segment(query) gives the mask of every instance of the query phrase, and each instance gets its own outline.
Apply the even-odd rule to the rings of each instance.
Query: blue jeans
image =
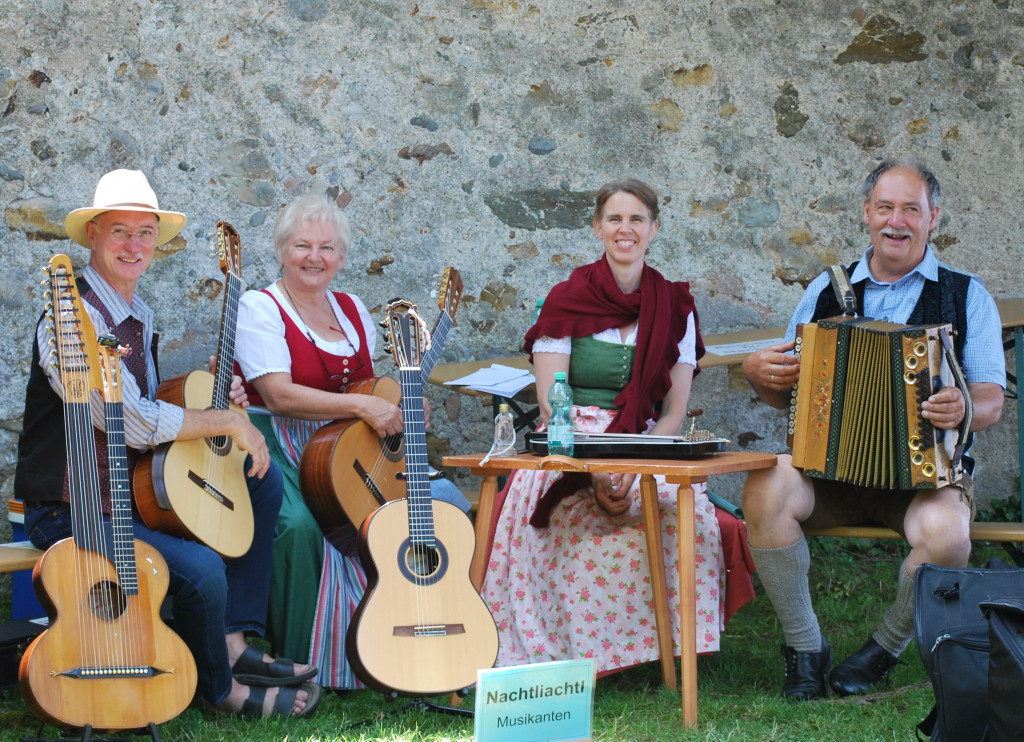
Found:
[[[435,500],[444,501],[459,507],[464,513],[468,513],[471,507],[471,504],[456,485],[447,478],[443,478],[430,481],[430,490],[431,498]]]
[[[149,529],[138,519],[133,521],[134,538],[154,546],[167,562],[170,579],[168,593],[171,597],[174,629],[192,652],[198,671],[198,694],[216,706],[222,703],[230,692],[232,681],[225,634],[249,630],[262,636],[265,631],[275,524],[282,501],[282,474],[274,463],[263,478],[247,477],[255,524],[253,542],[247,554],[237,559],[225,559],[205,545]],[[25,529],[31,543],[44,550],[57,541],[72,535],[71,511],[68,503],[25,503]],[[246,458],[246,471],[252,466],[251,458]]]

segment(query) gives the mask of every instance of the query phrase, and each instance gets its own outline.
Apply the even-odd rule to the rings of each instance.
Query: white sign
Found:
[[[591,733],[595,676],[593,659],[584,659],[480,670],[478,674],[475,705],[475,737],[478,742],[569,742],[591,740]]]

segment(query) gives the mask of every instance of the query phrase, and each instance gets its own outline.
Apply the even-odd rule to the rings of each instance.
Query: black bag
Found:
[[[1024,569],[1011,568],[994,558],[986,569],[941,567],[929,564],[921,565],[915,573],[915,632],[920,655],[933,686],[936,704],[931,713],[917,728],[932,742],[980,742],[985,736],[988,723],[989,628],[979,608],[981,603],[1014,596],[1024,597]],[[1024,696],[1018,695],[1017,705],[1024,708]]]
[[[980,608],[989,622],[988,700],[987,704],[989,731],[988,742],[1024,742],[1024,596],[983,602]],[[1023,585],[1016,594],[1021,595],[1024,591]]]

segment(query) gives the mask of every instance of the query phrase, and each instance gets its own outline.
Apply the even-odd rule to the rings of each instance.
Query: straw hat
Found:
[[[65,218],[65,231],[73,241],[90,249],[85,224],[106,211],[130,211],[155,213],[159,220],[157,246],[172,240],[183,229],[186,219],[183,213],[159,210],[157,198],[144,173],[137,170],[118,169],[107,173],[101,177],[96,188],[92,207],[76,209]]]

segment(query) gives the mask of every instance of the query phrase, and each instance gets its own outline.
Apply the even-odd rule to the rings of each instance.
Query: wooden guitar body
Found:
[[[168,570],[161,555],[151,545],[135,540],[136,571],[141,576],[136,594],[123,591],[113,563],[98,554],[78,547],[70,537],[52,546],[36,565],[33,575],[36,591],[50,618],[49,628],[32,642],[22,657],[19,673],[20,689],[30,709],[41,718],[64,728],[135,729],[175,718],[192,700],[197,682],[196,664],[183,641],[158,616],[168,583]],[[69,570],[81,572],[80,579],[69,579]]]
[[[247,454],[227,436],[165,443],[140,458],[134,474],[135,500],[142,520],[148,527],[181,537],[199,540],[224,556],[239,557],[247,553],[253,537],[254,518],[245,477],[245,461]],[[157,395],[158,399],[189,409],[206,409],[210,407],[214,389],[215,375],[203,370],[196,370],[161,383]],[[241,406],[231,404],[229,408],[243,415],[247,414]]]
[[[254,521],[244,469],[246,455],[227,435],[208,438],[165,443],[139,460],[133,476],[135,497],[141,517],[148,527],[181,537],[199,540],[223,556],[234,558],[246,554],[253,539]],[[239,235],[229,223],[219,222],[217,249],[225,277],[223,305],[214,375],[200,369],[164,382],[158,388],[158,399],[192,410],[232,410],[244,416],[246,411],[230,401],[238,304],[242,290]]]
[[[69,258],[60,254],[51,259],[49,272],[52,293],[50,329],[64,393],[63,405],[72,536],[49,547],[33,570],[34,587],[49,616],[49,627],[24,651],[19,670],[19,686],[30,709],[42,719],[62,727],[110,729],[137,729],[172,719],[190,703],[198,682],[194,659],[184,642],[160,620],[160,607],[169,583],[169,571],[162,556],[151,545],[134,540],[120,378],[121,348],[112,334],[97,339],[75,283]],[[101,483],[89,396],[92,389],[103,390],[109,480]],[[103,489],[109,490],[110,517],[103,517]]]
[[[383,692],[414,696],[433,695],[466,689],[476,683],[477,670],[492,667],[498,652],[498,633],[490,612],[468,577],[475,544],[473,524],[457,506],[431,498],[424,423],[422,357],[425,331],[412,305],[401,301],[388,304],[389,334],[400,373],[403,404],[406,498],[386,503],[364,520],[359,544],[361,561],[368,577],[368,587],[350,625],[346,638],[347,657],[357,675],[368,685]]]
[[[366,684],[378,690],[413,696],[443,694],[468,688],[476,683],[477,670],[492,666],[498,652],[498,633],[488,608],[469,580],[469,567],[473,557],[474,531],[471,522],[458,507],[442,501],[432,501],[436,548],[429,550],[415,549],[409,539],[409,502],[404,499],[387,503],[375,511],[363,525],[359,551],[368,579],[368,590],[351,623],[346,642],[347,656],[357,674]]]
[[[326,534],[349,521],[357,527],[375,510],[385,503],[405,496],[405,483],[398,478],[405,465],[403,436],[399,434],[380,438],[368,423],[358,418],[334,421],[321,427],[311,436],[303,450],[299,467],[300,485],[305,502]],[[380,397],[396,405],[401,401],[400,385],[391,377],[374,377],[355,382],[346,389],[346,393],[362,393]]]

